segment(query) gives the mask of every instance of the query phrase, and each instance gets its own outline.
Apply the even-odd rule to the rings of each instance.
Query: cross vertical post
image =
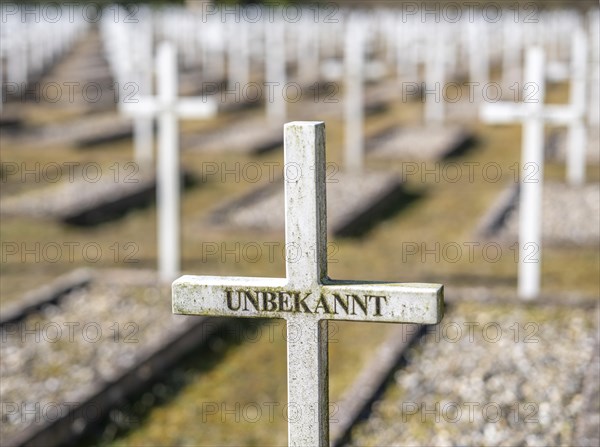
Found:
[[[327,238],[325,164],[325,123],[295,122],[285,125],[284,140],[286,247],[286,275],[289,288],[309,291],[314,294],[320,294],[320,284],[327,279]],[[299,314],[287,320],[288,353],[288,406],[290,410],[289,419],[288,446],[328,446],[328,320],[316,320],[311,315]]]
[[[157,197],[159,205],[158,212],[158,255],[159,271],[163,278],[174,278],[180,270],[180,232],[179,215],[180,185],[178,142],[179,137],[178,133],[177,118],[173,111],[173,106],[177,97],[177,71],[176,54],[171,44],[163,43],[158,47],[157,58],[158,88],[159,100],[163,106],[159,114],[159,147],[157,172],[158,170]]]
[[[526,299],[534,298],[539,294],[541,266],[541,224],[544,160],[543,148],[544,134],[544,122],[539,112],[542,108],[545,96],[544,68],[544,53],[539,47],[533,47],[528,51],[525,69],[526,91],[532,91],[525,100],[527,118],[524,125],[522,140],[522,148],[519,214],[519,260],[518,291],[519,295]]]
[[[286,275],[290,285],[297,287],[312,287],[322,282],[327,276],[327,233],[325,167],[325,123],[299,122],[285,124],[284,145],[285,206],[286,232]]]

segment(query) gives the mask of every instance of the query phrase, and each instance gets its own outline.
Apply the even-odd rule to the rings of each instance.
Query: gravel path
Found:
[[[18,133],[13,137],[7,136],[7,143],[18,145],[44,149],[50,146],[65,145],[72,145],[84,140],[91,140],[95,138],[105,138],[111,135],[132,134],[132,121],[127,118],[113,112],[108,113],[96,114],[76,119],[72,119],[65,123],[54,123],[27,129],[27,132]]]
[[[64,218],[82,211],[91,209],[102,204],[109,203],[125,196],[132,195],[152,187],[155,179],[149,178],[139,179],[140,175],[130,176],[130,181],[122,179],[118,182],[105,173],[98,181],[93,181],[76,180],[72,182],[66,181],[56,185],[45,188],[41,188],[15,196],[0,200],[0,212],[6,216],[26,216],[34,218]]]
[[[388,173],[366,173],[359,175],[350,175],[340,171],[328,176],[327,191],[327,211],[329,228],[334,230],[351,219],[361,210],[366,208],[383,196],[398,184],[399,180],[396,176]],[[255,193],[252,197],[245,198],[220,208],[208,217],[210,225],[225,226],[229,228],[242,228],[263,231],[276,231],[284,228],[285,215],[284,204],[284,187],[283,182],[276,182]]]
[[[218,152],[252,153],[259,152],[279,146],[283,146],[283,132],[281,127],[269,127],[266,119],[262,117],[248,119],[235,124],[235,132],[231,132],[231,126],[228,125],[212,131],[194,135],[184,136],[182,140],[182,147],[205,152]]]
[[[107,285],[97,282],[87,288],[74,291],[63,298],[58,305],[49,305],[39,312],[18,323],[4,325],[1,330],[0,356],[2,360],[0,368],[0,392],[3,404],[16,403],[15,407],[3,409],[0,433],[3,439],[9,438],[33,423],[52,421],[58,412],[68,411],[67,403],[82,403],[105,382],[110,382],[152,351],[171,334],[179,332],[187,326],[190,317],[171,315],[169,291],[152,287]]]
[[[598,307],[593,311],[581,308],[548,306],[537,307],[520,304],[460,303],[450,310],[438,328],[432,330],[405,354],[407,365],[396,373],[382,399],[375,404],[372,414],[366,421],[354,428],[351,446],[427,445],[475,446],[504,445],[593,445],[594,437],[598,438],[598,425],[581,435],[577,429],[585,418],[597,419],[599,402],[588,392],[590,380],[598,380],[588,373],[594,368],[594,355],[598,348]]]
[[[600,242],[600,183],[590,184],[580,188],[569,187],[562,183],[546,182],[544,185],[542,205],[543,209],[542,232],[544,241],[559,244],[596,245]],[[504,227],[499,231],[497,238],[504,240],[518,240],[518,205],[507,216]]]

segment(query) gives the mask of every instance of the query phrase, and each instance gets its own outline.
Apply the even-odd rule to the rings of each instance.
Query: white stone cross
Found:
[[[482,105],[479,115],[484,123],[501,123],[524,122],[522,141],[519,214],[519,257],[518,294],[524,299],[533,299],[539,294],[540,288],[541,256],[541,233],[542,201],[544,162],[544,122],[561,125],[570,123],[573,118],[574,109],[569,106],[544,106],[545,90],[544,63],[544,53],[540,47],[532,47],[527,50],[524,79],[524,103],[518,104],[502,102]]]
[[[572,119],[569,125],[567,137],[566,151],[567,173],[567,180],[571,185],[578,186],[582,185],[585,181],[587,136],[585,119],[587,86],[587,57],[588,49],[587,38],[584,31],[578,26],[573,33],[571,48],[571,71],[570,94],[570,106],[574,109]]]
[[[137,25],[138,29],[136,34],[136,38],[124,43],[132,46],[132,54],[125,57],[131,57],[132,63],[131,69],[141,96],[151,95],[152,89],[152,51],[153,29],[152,16],[145,14]],[[153,137],[154,133],[153,124],[153,118],[146,116],[137,116],[133,123],[134,157],[136,163],[143,169],[150,167],[153,161]]]
[[[203,118],[214,115],[217,109],[216,103],[204,97],[178,98],[177,66],[176,51],[172,44],[164,42],[157,48],[156,65],[158,88],[158,97],[140,97],[137,103],[125,102],[121,106],[124,113],[134,116],[159,117],[159,129],[157,167],[158,248],[159,277],[164,281],[172,281],[180,273],[180,224],[179,220],[180,184],[178,118]]]
[[[443,124],[445,117],[445,104],[443,96],[443,92],[445,83],[446,57],[446,38],[447,34],[442,26],[437,26],[429,31],[431,32],[426,36],[428,45],[425,63],[425,94],[424,117],[426,125],[439,125]]]
[[[177,314],[285,319],[287,324],[288,390],[288,407],[293,414],[288,420],[288,442],[290,446],[329,446],[328,398],[328,320],[338,320],[436,324],[443,316],[443,286],[438,284],[405,284],[332,280],[327,277],[325,127],[323,122],[291,122],[284,127],[286,246],[286,278],[225,277],[211,276],[183,276],[172,284],[172,309]]]
[[[348,21],[345,33],[345,47],[344,51],[346,79],[344,89],[345,129],[345,167],[348,172],[358,172],[362,171],[364,163],[364,72],[365,68],[364,57],[365,33],[364,28],[366,24],[359,21],[359,17],[351,16]]]

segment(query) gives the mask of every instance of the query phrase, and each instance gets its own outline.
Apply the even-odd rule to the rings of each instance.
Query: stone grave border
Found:
[[[152,383],[172,365],[188,352],[203,346],[227,324],[239,320],[224,318],[211,318],[210,331],[204,326],[205,318],[192,317],[184,328],[152,352],[146,352],[138,363],[125,372],[115,382],[99,384],[88,400],[60,419],[42,426],[33,424],[16,436],[5,441],[7,446],[37,445],[52,446],[74,441],[84,436],[106,417],[109,411],[129,396],[138,394]],[[425,334],[425,325],[399,325],[379,346],[352,383],[344,392],[340,399],[340,410],[336,415],[338,422],[331,425],[331,446],[340,447],[351,439],[351,431],[354,425],[368,416],[372,405],[381,395],[394,373],[403,367],[403,354]],[[454,289],[446,308],[452,307],[452,303],[460,300],[488,302],[502,302],[523,305],[514,292],[506,292],[506,296],[496,291],[491,291],[481,294],[482,288],[472,287]],[[58,278],[54,283],[59,290],[58,284],[77,284],[76,278],[87,279],[86,285],[103,277],[113,280],[120,275],[125,275],[127,271],[120,269],[109,269],[96,272],[80,269]],[[544,306],[580,306],[594,310],[598,305],[592,297],[547,295],[537,302]],[[99,408],[103,413],[79,432],[73,432],[73,422],[86,417],[85,411],[90,407]],[[151,281],[153,274],[136,271],[132,283],[141,284]],[[415,331],[405,331],[408,326],[416,327]],[[50,288],[44,285],[37,293]],[[471,292],[468,297],[464,298],[465,292]]]
[[[408,203],[413,201],[416,197],[413,193],[406,191],[404,182],[399,179],[392,186],[376,197],[371,205],[357,210],[341,222],[330,222],[330,228],[329,233],[335,237],[346,238],[362,236],[373,228],[378,220],[386,215],[390,209],[401,209]],[[205,224],[212,230],[217,230],[225,232],[234,231],[240,227],[228,225],[227,219],[230,214],[240,207],[250,206],[271,195],[274,191],[283,188],[283,179],[279,178],[272,182],[258,186],[233,198],[225,203],[212,208],[205,217],[201,220],[201,224]],[[262,230],[258,228],[248,228],[247,231],[257,233],[273,233],[273,230]]]
[[[384,128],[368,138],[365,143],[365,156],[378,160],[408,160],[415,161],[414,157],[407,156],[400,153],[397,155],[381,155],[377,154],[377,143],[391,139],[402,133],[403,129],[409,129],[414,126],[423,130],[425,135],[428,126],[403,124],[399,126],[395,125]],[[474,131],[464,126],[459,126],[449,125],[445,127],[457,127],[460,133],[456,140],[451,142],[452,144],[448,145],[444,151],[440,153],[438,157],[429,160],[425,159],[422,161],[442,161],[461,156],[465,153],[475,148],[478,143],[478,138]]]
[[[97,382],[88,398],[53,421],[45,420],[44,424],[32,424],[16,435],[2,441],[6,447],[18,446],[53,446],[71,444],[85,435],[125,398],[140,392],[153,382],[189,351],[205,344],[228,320],[224,318],[211,319],[211,325],[205,325],[206,318],[187,318],[168,337],[162,340],[158,346],[148,347],[142,350],[139,360],[114,380],[110,382]],[[43,286],[24,295],[31,298],[19,310],[15,310],[3,317],[2,324],[15,322],[26,317],[30,313],[46,304],[57,301],[72,289],[90,286],[93,282],[104,281],[111,282],[111,277],[128,274],[115,268],[104,272],[85,269],[78,269],[68,274],[60,277],[49,285]],[[155,283],[151,280],[155,275],[142,275],[133,282],[138,285]],[[90,408],[94,409],[94,421],[88,421]],[[81,420],[86,423],[81,427]]]
[[[497,197],[493,204],[488,209],[479,222],[475,230],[475,236],[485,239],[490,239],[497,235],[499,231],[503,226],[509,214],[514,210],[518,203],[518,198],[520,190],[519,184],[513,183],[504,188],[502,192]]]
[[[330,425],[331,429],[331,447],[341,447],[351,441],[351,431],[354,425],[366,418],[371,411],[372,404],[381,396],[394,372],[403,367],[403,354],[425,334],[424,325],[410,323],[403,324],[391,331],[390,335],[380,345],[363,368],[353,383],[344,393],[340,401],[339,411],[337,415],[338,422]],[[415,330],[410,332],[405,329],[410,327]]]
[[[65,295],[73,290],[85,287],[93,280],[93,274],[89,269],[81,268],[72,271],[57,278],[49,283],[22,295],[21,298],[4,306],[0,315],[0,326],[18,321],[23,319],[28,315],[38,310],[48,304],[56,303]]]
[[[518,237],[514,239],[505,235],[501,235],[501,231],[505,224],[506,220],[512,212],[518,211],[520,188],[519,183],[511,183],[500,192],[495,200],[485,213],[476,226],[473,232],[474,237],[482,240],[493,241],[502,244],[512,244],[518,241]],[[591,247],[593,246],[589,241],[581,245],[574,245],[566,241],[545,237],[542,233],[543,246],[555,248],[566,247]],[[549,181],[546,183],[554,183],[554,181]]]
[[[112,200],[99,200],[95,203],[76,210],[69,210],[65,212],[61,210],[55,213],[51,213],[46,217],[39,219],[44,220],[55,220],[65,224],[83,227],[93,226],[116,220],[131,210],[150,206],[156,199],[156,189],[157,185],[156,178],[152,177],[153,178],[141,179],[138,183],[132,184],[136,187],[131,187],[127,194],[120,195]],[[182,179],[182,187],[185,189],[193,186],[197,184],[197,179],[191,172],[183,170],[181,173]],[[21,218],[28,214],[16,212],[10,214],[11,218]],[[106,194],[102,193],[102,199],[106,199]],[[29,200],[26,196],[22,200]]]
[[[106,131],[91,136],[78,139],[75,140],[74,145],[78,150],[93,149],[103,145],[126,140],[133,138],[133,126],[131,122],[120,127],[109,129],[103,129]],[[93,116],[88,115],[93,120]]]
[[[268,123],[259,117],[253,116],[246,116],[244,117],[234,118],[230,121],[222,125],[201,133],[195,133],[190,135],[186,138],[182,138],[182,151],[189,151],[194,153],[217,154],[244,154],[254,156],[258,156],[263,155],[283,147],[283,134],[280,129],[270,128],[262,128]],[[253,123],[264,130],[260,133],[250,135],[250,140],[246,139],[239,141],[227,141],[229,128],[239,125],[243,127],[248,123]]]

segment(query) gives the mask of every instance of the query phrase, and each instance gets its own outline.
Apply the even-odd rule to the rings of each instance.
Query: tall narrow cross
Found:
[[[519,105],[508,103],[495,103],[483,105],[480,110],[482,121],[489,123],[498,123],[525,122],[522,137],[519,218],[519,251],[518,294],[522,299],[535,299],[540,292],[541,262],[541,229],[544,158],[544,122],[555,124],[568,124],[573,120],[574,109],[569,106],[544,106],[545,90],[544,63],[544,53],[540,47],[532,47],[527,50],[525,69],[524,102]]]
[[[122,104],[122,111],[129,115],[150,117],[159,116],[159,129],[157,167],[158,248],[159,277],[162,281],[170,281],[178,276],[180,269],[180,218],[179,214],[180,188],[178,118],[204,118],[216,114],[216,104],[207,98],[201,97],[178,98],[177,66],[175,48],[169,42],[164,42],[157,48],[156,66],[158,86],[158,97],[140,97],[137,103],[127,102]]]
[[[294,410],[294,417],[288,420],[288,441],[290,446],[329,446],[328,402],[328,320],[337,320],[435,324],[443,317],[443,286],[438,284],[404,284],[332,280],[327,277],[325,171],[325,127],[323,122],[293,122],[285,125],[284,139],[285,175],[286,257],[286,278],[270,278],[197,276],[184,276],[174,282],[172,288],[173,313],[218,316],[269,318],[281,318],[287,321],[288,407]]]

